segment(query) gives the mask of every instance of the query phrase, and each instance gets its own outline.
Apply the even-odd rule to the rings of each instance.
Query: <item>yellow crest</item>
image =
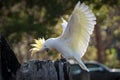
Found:
[[[31,44],[32,48],[30,50],[32,54],[32,55],[37,52],[41,49],[45,41],[45,39],[44,38],[40,38],[38,39],[34,39],[34,44]]]

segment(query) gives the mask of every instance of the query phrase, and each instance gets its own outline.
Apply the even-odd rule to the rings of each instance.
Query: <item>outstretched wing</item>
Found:
[[[81,58],[84,54],[88,46],[89,40],[90,40],[90,36],[92,33],[94,29],[94,25],[96,24],[96,18],[92,12],[87,5],[83,4],[85,3],[80,4],[80,2],[78,2],[74,9],[74,10],[68,21],[67,27],[64,32],[63,34],[60,38],[64,40],[68,41],[69,44],[72,50],[76,53],[80,54],[80,56]]]

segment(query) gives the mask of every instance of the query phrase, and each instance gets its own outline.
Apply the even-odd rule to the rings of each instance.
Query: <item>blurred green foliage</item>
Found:
[[[0,33],[4,35],[7,39],[13,48],[20,62],[22,62],[31,59],[29,50],[30,48],[30,42],[31,44],[34,38],[45,37],[45,39],[52,37],[56,37],[60,35],[62,30],[61,29],[61,22],[60,18],[63,17],[66,19],[68,19],[68,17],[71,13],[74,8],[75,4],[79,1],[77,0],[0,0]],[[95,14],[97,18],[97,25],[98,23],[101,29],[101,33],[102,37],[101,38],[103,45],[105,60],[105,64],[112,67],[120,67],[119,65],[120,63],[116,58],[117,50],[120,48],[118,48],[120,45],[120,36],[119,38],[120,32],[120,0],[81,0],[81,2],[83,2],[90,6],[90,7],[93,11]],[[96,45],[95,34],[93,34],[91,38],[90,46],[89,46],[85,56],[84,55],[84,60],[97,60],[97,50]],[[42,59],[54,59],[59,58],[59,54],[55,54],[58,53],[54,51],[47,54],[48,53],[42,54],[38,54],[33,58]],[[110,62],[113,61],[113,63]]]

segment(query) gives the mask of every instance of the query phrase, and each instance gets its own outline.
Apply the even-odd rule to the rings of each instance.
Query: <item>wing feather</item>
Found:
[[[96,18],[95,16],[89,8],[89,7],[84,4],[85,3],[80,4],[80,2],[78,2],[74,9],[74,10],[68,21],[67,27],[64,32],[62,36],[60,38],[65,40],[66,39],[70,45],[71,49],[76,53],[80,54],[80,57],[82,57],[86,51],[86,49],[87,49],[90,38],[90,36],[93,32],[94,28],[94,26],[96,23]]]
[[[67,22],[64,18],[61,18],[63,22],[61,25],[62,25],[62,30],[63,28],[62,35],[63,35],[68,23]]]

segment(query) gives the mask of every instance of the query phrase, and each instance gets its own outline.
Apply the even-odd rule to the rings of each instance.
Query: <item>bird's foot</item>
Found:
[[[68,61],[64,58],[59,59],[63,62],[64,62]]]

